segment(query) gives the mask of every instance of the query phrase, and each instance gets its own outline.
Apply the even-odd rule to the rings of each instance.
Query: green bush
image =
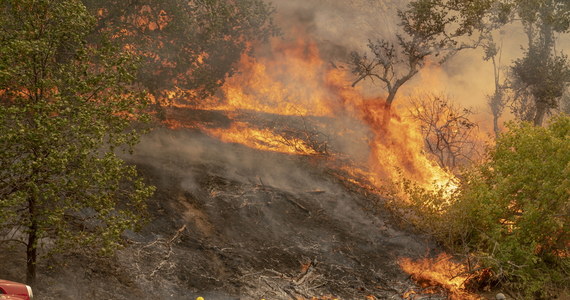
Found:
[[[491,267],[496,280],[501,281],[521,298],[534,299],[552,297],[551,293],[562,287],[570,285],[569,250],[570,240],[568,223],[570,203],[570,116],[558,116],[553,118],[547,127],[537,127],[527,123],[509,123],[507,131],[497,141],[496,145],[489,153],[489,160],[464,174],[460,187],[444,211],[430,209],[434,203],[443,203],[440,191],[430,192],[409,184],[403,184],[404,190],[412,200],[409,206],[416,214],[415,223],[427,229],[451,249],[476,257],[484,267]]]

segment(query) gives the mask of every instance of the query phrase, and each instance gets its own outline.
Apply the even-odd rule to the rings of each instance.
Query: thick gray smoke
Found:
[[[342,55],[347,53],[342,51],[364,50],[368,40],[392,35],[398,31],[396,14],[397,9],[402,7],[402,1],[387,0],[383,1],[365,0],[353,0],[349,1],[337,0],[314,0],[310,1],[296,0],[274,0],[273,2],[277,10],[277,22],[287,33],[287,29],[301,26],[305,26],[314,39],[328,50],[333,50],[333,54]]]

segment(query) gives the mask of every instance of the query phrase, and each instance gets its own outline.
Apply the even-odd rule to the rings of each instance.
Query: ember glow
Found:
[[[315,44],[297,40],[292,46],[276,40],[272,43],[274,55],[268,58],[253,58],[247,55],[242,55],[239,68],[240,73],[227,79],[222,89],[224,102],[220,104],[220,99],[216,98],[207,100],[199,104],[194,108],[217,110],[246,110],[283,115],[305,115],[318,116],[333,115],[334,111],[331,108],[331,96],[326,88],[325,75],[327,71],[327,66],[319,57],[319,53]]]
[[[444,292],[448,293],[448,299],[457,300],[471,300],[482,299],[478,296],[465,291],[465,285],[472,273],[465,265],[453,262],[450,255],[444,253],[435,258],[431,259],[427,258],[416,261],[406,258],[400,259],[399,264],[404,271],[412,275],[412,279],[418,283],[423,289],[418,291],[412,290],[407,292],[404,296],[405,299],[415,299],[415,295],[422,294],[434,294],[441,293],[443,288]]]
[[[219,138],[226,142],[235,143],[241,143],[260,150],[278,152],[290,154],[312,155],[317,152],[301,140],[291,140],[275,133],[268,129],[258,129],[250,127],[246,123],[236,122],[229,128],[203,129],[206,133]]]

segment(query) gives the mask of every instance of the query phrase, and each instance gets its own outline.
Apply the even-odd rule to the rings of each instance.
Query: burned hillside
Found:
[[[456,0],[309,0],[142,0],[15,0],[0,2],[0,170],[0,279],[16,281],[37,299],[250,299],[254,300],[425,299],[475,300],[484,298],[551,299],[567,294],[569,268],[570,118],[570,63],[563,50],[570,25],[568,1]]]
[[[403,257],[420,258],[436,252],[435,244],[426,237],[399,228],[390,214],[377,208],[382,199],[373,194],[365,194],[360,187],[340,180],[327,168],[309,158],[253,150],[237,144],[226,144],[196,132],[159,130],[144,139],[134,160],[157,190],[149,205],[151,220],[140,233],[129,233],[129,245],[118,253],[114,266],[79,266],[81,259],[70,257],[69,264],[75,267],[48,271],[49,279],[39,290],[42,299],[87,299],[97,297],[120,299],[154,299],[158,298],[191,299],[201,296],[207,299],[331,299],[375,299],[399,298],[416,286],[398,265],[398,259]],[[109,275],[119,278],[119,282],[109,282]],[[71,290],[66,283],[70,280],[75,283]]]

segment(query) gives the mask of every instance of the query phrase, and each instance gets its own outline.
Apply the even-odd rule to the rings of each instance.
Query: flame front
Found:
[[[219,94],[199,102],[190,104],[181,101],[177,95],[193,93],[190,91],[175,91],[166,94],[175,109],[187,109],[212,112],[222,115],[229,120],[229,125],[217,126],[211,122],[189,121],[181,119],[177,113],[167,117],[165,124],[173,128],[191,127],[228,143],[237,143],[256,149],[295,155],[319,155],[325,153],[330,161],[334,161],[341,178],[368,189],[382,189],[384,184],[399,181],[402,177],[408,179],[429,190],[445,186],[451,191],[455,189],[454,176],[440,167],[425,154],[423,137],[416,122],[393,111],[391,120],[387,127],[382,125],[385,106],[383,98],[366,98],[363,91],[352,86],[349,73],[346,69],[327,62],[321,58],[317,45],[306,38],[300,38],[293,41],[273,40],[270,49],[255,57],[243,55],[240,61],[240,72],[227,78]],[[427,260],[416,262],[404,258],[400,262],[401,267],[407,272],[426,279],[450,291],[456,299],[478,299],[462,291],[465,277],[456,275],[462,272],[462,265],[452,263],[448,257],[442,257],[437,261]],[[317,130],[324,131],[327,137],[351,148],[366,148],[366,155],[357,159],[338,149],[331,150],[312,139],[316,134],[310,134],[313,124]],[[296,123],[294,127],[303,134],[291,137],[286,135],[283,126],[276,126],[274,121],[280,118]],[[459,270],[452,276],[447,276],[449,267]],[[273,121],[259,122],[259,118]]]
[[[365,125],[369,131],[364,140],[352,141],[348,143],[365,143],[369,150],[366,170],[354,172],[361,173],[372,172],[371,182],[385,183],[402,176],[429,188],[434,184],[444,185],[453,177],[423,154],[424,141],[420,133],[418,124],[393,112],[393,117],[386,131],[381,125],[381,118],[384,108],[384,100],[380,98],[366,99],[361,91],[351,86],[350,75],[345,69],[324,61],[321,57],[317,45],[308,38],[303,37],[292,41],[277,39],[273,40],[267,54],[254,57],[243,55],[240,61],[240,72],[228,78],[221,90],[221,94],[192,105],[174,104],[195,109],[232,112],[247,111],[278,116],[298,116],[308,118],[322,117],[333,119],[349,119]],[[311,155],[319,153],[305,142],[287,143],[282,136],[272,128],[256,128],[246,122],[238,122],[227,128],[205,129],[207,133],[227,142],[243,144],[256,149],[293,154]],[[341,132],[336,132],[332,138],[343,138]]]
[[[206,133],[219,138],[227,142],[244,144],[260,150],[277,152],[291,154],[299,154],[310,155],[317,154],[316,151],[301,140],[291,140],[275,133],[268,129],[258,129],[248,126],[248,124],[239,122],[235,122],[230,128],[203,129]]]
[[[317,46],[313,43],[297,40],[294,46],[282,42],[274,39],[272,57],[256,59],[245,54],[241,56],[239,73],[227,79],[224,85],[221,89],[223,94],[223,103],[217,98],[208,99],[192,107],[201,109],[218,110],[246,110],[283,115],[307,115],[318,116],[333,115],[330,105],[331,95],[323,88],[326,84],[322,74],[326,73],[327,65],[319,59]]]

